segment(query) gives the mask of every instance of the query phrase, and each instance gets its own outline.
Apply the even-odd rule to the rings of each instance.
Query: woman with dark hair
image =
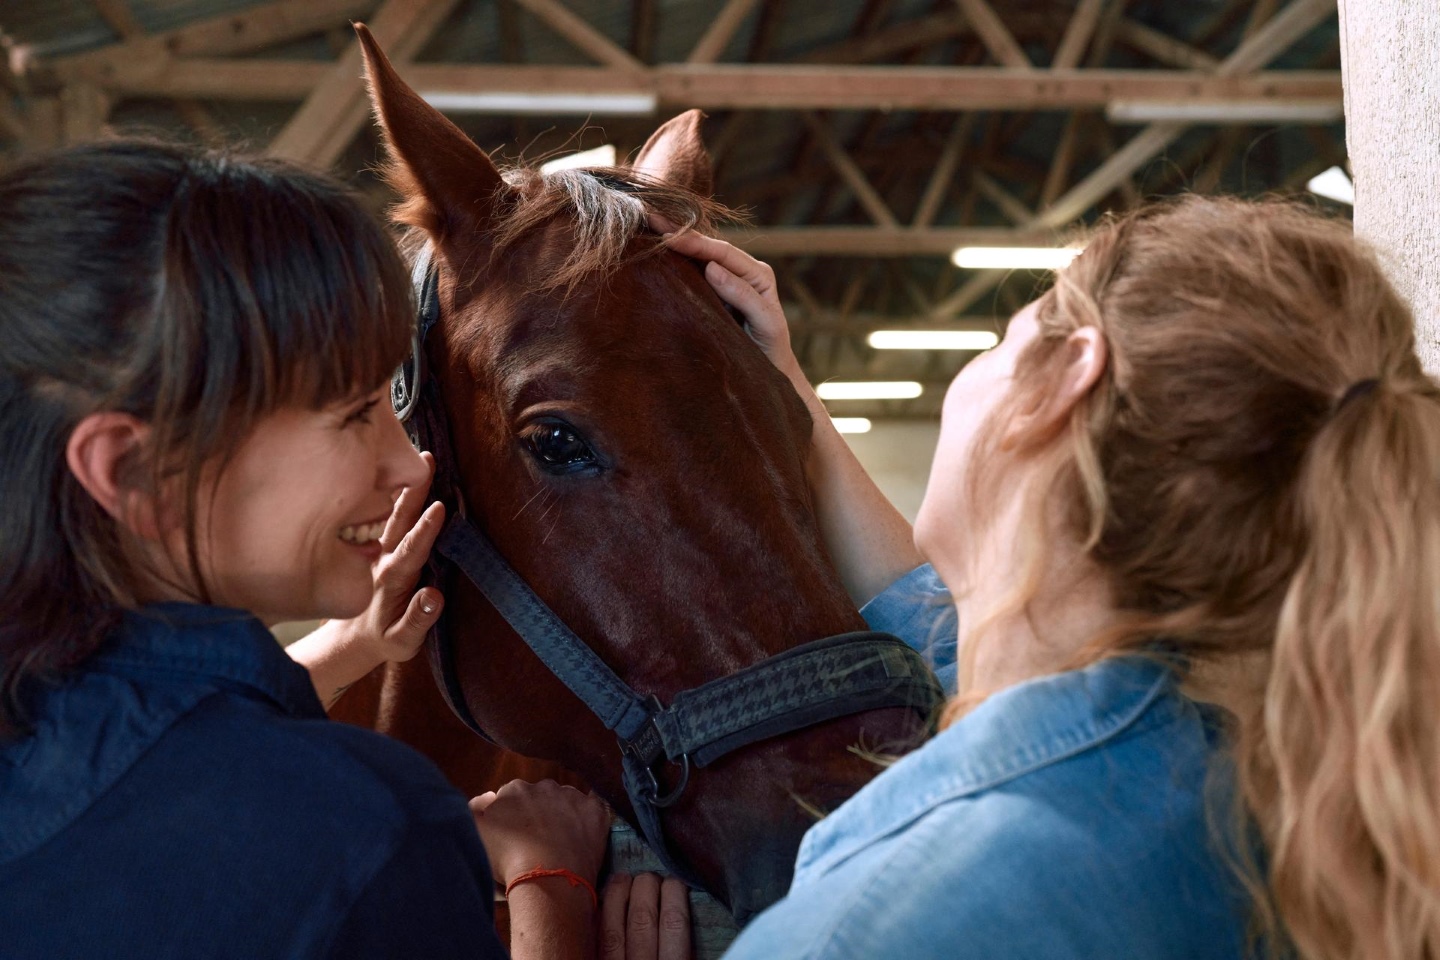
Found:
[[[516,956],[586,955],[592,947],[593,887],[610,818],[599,801],[553,784],[508,786],[470,810],[428,761],[384,737],[326,720],[310,676],[278,647],[265,626],[284,620],[336,618],[306,650],[322,692],[333,692],[361,664],[413,652],[415,639],[438,613],[438,594],[413,591],[414,575],[441,522],[438,506],[420,517],[430,467],[409,445],[387,402],[388,377],[407,350],[413,308],[408,275],[384,229],[339,184],[278,163],[240,160],[145,142],[120,141],[78,148],[20,165],[0,177],[0,702],[0,954],[7,957],[503,956],[492,923],[493,883],[546,869],[510,893]]]
[[[1050,291],[1011,319],[1001,345],[965,366],[952,383],[913,547],[843,444],[793,359],[770,270],[721,241],[679,236],[675,249],[712,261],[706,275],[811,403],[817,424],[812,479],[837,561],[871,625],[921,645],[943,634],[941,672],[955,693],[935,738],[888,769],[805,835],[790,893],[747,926],[727,956],[740,958],[1013,957],[1046,958],[1296,956],[1316,960],[1440,957],[1440,744],[1434,707],[1440,664],[1440,385],[1420,367],[1412,314],[1347,225],[1292,205],[1193,197],[1131,213],[1100,228]],[[930,561],[874,595],[916,555]]]

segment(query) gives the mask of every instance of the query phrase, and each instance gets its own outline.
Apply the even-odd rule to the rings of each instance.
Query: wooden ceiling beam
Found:
[[[49,61],[50,65],[62,73],[76,67],[91,72],[108,64],[119,67],[139,61],[163,60],[172,57],[209,57],[247,54],[329,29],[370,13],[377,5],[377,0],[304,0],[303,4],[289,0],[277,0],[238,12],[198,21],[176,29],[125,40],[120,43]],[[91,77],[102,84],[103,77]]]
[[[742,133],[748,125],[752,115],[746,111],[732,111],[726,116],[720,131],[709,143],[716,184],[721,183],[728,171],[731,150],[740,142]],[[746,61],[760,61],[770,55],[780,18],[781,0],[766,0],[762,8],[745,57]]]
[[[975,113],[965,113],[958,117],[953,124],[915,211],[911,224],[913,228],[925,228],[931,225],[938,213],[955,175],[962,152],[972,133],[975,121]]]
[[[111,28],[122,40],[144,35],[146,31],[136,18],[125,0],[91,0],[91,4]]]
[[[1076,155],[1082,114],[1078,112],[1072,112],[1066,119],[1064,127],[1052,158],[1050,167],[1043,182],[1039,207],[1044,208],[1050,206],[1060,195],[1069,179]]]
[[[1095,31],[1105,4],[1108,0],[1080,0],[1075,12],[1071,17],[1051,65],[1051,69],[1070,69],[1080,65]]]
[[[1139,169],[1176,140],[1188,128],[1183,123],[1163,122],[1149,125],[1108,158],[1095,170],[1040,213],[1028,226],[1057,230],[1077,219],[1088,209],[1126,181]],[[1293,0],[1288,6],[1247,39],[1217,67],[1213,75],[1219,78],[1234,78],[1242,74],[1251,76],[1285,51],[1335,10],[1336,0]],[[1002,281],[1007,274],[1000,271],[980,271],[953,294],[936,306],[936,316],[953,315],[966,309]]]
[[[687,57],[686,62],[693,64],[705,64],[717,62],[733,38],[760,0],[728,0],[724,7],[716,14],[709,27]]]
[[[1223,76],[1240,74],[1261,69],[1285,52],[1328,17],[1337,14],[1336,0],[1293,0],[1283,10],[1268,21],[1240,44],[1236,51],[1223,60],[1216,72]]]
[[[641,63],[648,63],[652,60],[658,29],[658,17],[657,0],[632,0],[632,13],[630,29],[630,51]]]
[[[579,67],[469,65],[428,63],[397,66],[407,81],[420,90],[558,93],[597,92],[655,93],[663,106],[716,109],[974,110],[1036,111],[1102,108],[1113,100],[1155,100],[1169,103],[1243,101],[1343,101],[1339,71],[1280,71],[1226,75],[1188,71],[1124,70],[1017,71],[993,68],[799,66],[774,64],[663,66],[637,71]],[[188,59],[134,62],[117,69],[77,75],[122,96],[186,96],[235,100],[294,100],[306,98],[334,68],[332,64],[274,60]]]
[[[1121,20],[1116,26],[1116,39],[1162,64],[1179,69],[1213,71],[1219,66],[1220,60],[1190,45],[1152,28],[1127,18]]]
[[[516,2],[580,51],[591,57],[597,62],[619,70],[634,71],[644,71],[646,65],[556,0],[516,0]]]
[[[353,41],[337,63],[326,65],[326,75],[271,143],[267,151],[270,155],[322,167],[334,164],[371,116],[363,82],[362,56],[358,41]],[[444,21],[459,0],[386,0],[370,21],[370,29],[393,63],[402,64],[413,58]]]
[[[1242,36],[1246,38],[1251,36],[1274,16],[1279,6],[1280,0],[1256,0],[1254,7],[1250,11]]]
[[[867,63],[889,58],[919,47],[927,47],[961,36],[969,30],[969,25],[958,12],[945,12],[901,23],[814,50],[797,59],[796,63],[837,64]]]
[[[977,191],[988,200],[1012,223],[1023,226],[1032,222],[1036,216],[1033,211],[988,174],[981,170],[976,170],[972,174]]]
[[[126,0],[91,0],[93,4],[110,26],[122,40],[135,40],[145,36],[146,30],[134,14]],[[174,107],[181,118],[202,140],[212,143],[219,143],[224,139],[225,131],[199,101],[187,98],[179,98],[174,101]]]
[[[936,304],[931,315],[931,320],[940,321],[960,315],[982,299],[1012,273],[1008,270],[986,269],[975,272],[954,292]]]
[[[954,0],[961,12],[980,37],[987,50],[998,63],[1010,68],[1020,70],[1029,70],[1034,67],[1021,47],[999,16],[986,0]]]

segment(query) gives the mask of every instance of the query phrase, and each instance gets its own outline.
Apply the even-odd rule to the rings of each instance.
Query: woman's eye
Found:
[[[571,427],[562,423],[543,423],[528,435],[526,440],[531,453],[543,467],[554,470],[572,469],[592,465],[597,462],[596,456],[584,439]]]
[[[357,423],[370,423],[372,413],[379,401],[372,399],[364,404],[347,416],[345,422],[346,424]]]

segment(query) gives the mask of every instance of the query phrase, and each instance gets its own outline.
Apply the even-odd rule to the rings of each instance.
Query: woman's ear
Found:
[[[160,509],[154,492],[138,483],[138,459],[150,434],[150,427],[134,416],[120,412],[106,411],[87,415],[72,431],[66,447],[66,459],[68,468],[88,494],[109,514],[134,535],[146,540],[157,541],[161,538]]]
[[[1091,392],[1102,376],[1109,362],[1108,345],[1101,331],[1094,326],[1084,326],[1069,334],[1063,347],[1065,362],[1060,374],[1043,389],[1034,405],[1012,420],[1001,442],[1002,450],[1048,443],[1064,430],[1076,406]]]

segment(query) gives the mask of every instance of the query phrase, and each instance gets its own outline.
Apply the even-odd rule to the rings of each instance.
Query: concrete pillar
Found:
[[[1416,313],[1420,355],[1430,373],[1440,375],[1440,0],[1339,0],[1347,139],[1356,188],[1355,223],[1357,234],[1378,248],[1394,282]]]

